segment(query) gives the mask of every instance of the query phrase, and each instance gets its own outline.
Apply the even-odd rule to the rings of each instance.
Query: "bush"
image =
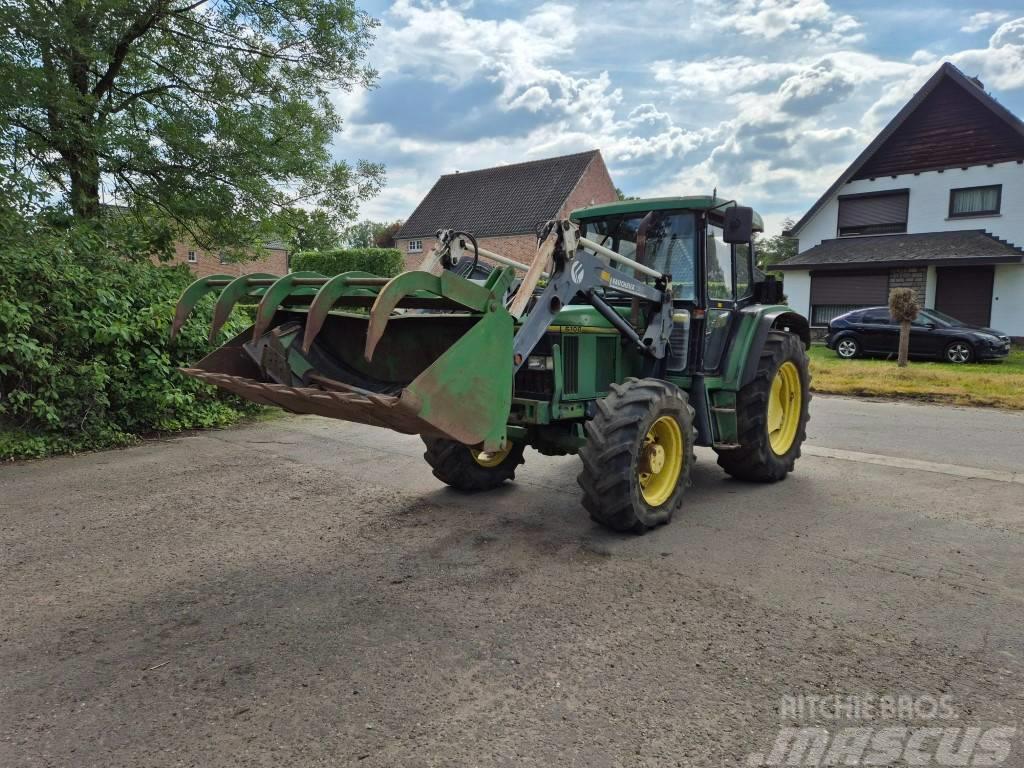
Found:
[[[116,246],[95,230],[58,230],[8,217],[0,219],[0,460],[128,444],[144,433],[227,425],[252,407],[176,372],[175,367],[198,360],[209,350],[205,339],[211,318],[212,298],[202,305],[176,342],[169,342],[168,331],[178,297],[193,278],[186,267],[153,266],[147,259],[125,259]],[[244,320],[229,322],[228,333],[241,332]]]
[[[339,248],[323,251],[307,251],[294,254],[291,259],[291,267],[293,271],[311,271],[331,276],[350,271],[361,271],[384,277],[393,277],[404,270],[404,260],[400,250],[392,248]]]

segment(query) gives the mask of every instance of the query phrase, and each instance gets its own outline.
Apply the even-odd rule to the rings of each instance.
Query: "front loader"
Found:
[[[529,267],[482,248],[470,233],[443,230],[423,268],[388,279],[364,273],[214,276],[197,280],[182,295],[171,332],[175,335],[203,295],[216,293],[211,345],[237,302],[258,303],[253,326],[182,372],[259,403],[421,435],[426,447],[425,457],[438,479],[462,491],[485,491],[512,479],[528,445],[543,455],[580,454],[583,505],[597,522],[616,530],[641,532],[668,521],[681,505],[698,445],[713,447],[722,469],[739,479],[768,482],[780,480],[792,470],[804,439],[810,398],[807,356],[809,329],[805,318],[782,305],[778,283],[755,270],[753,232],[763,228],[752,209],[713,196],[624,201],[575,211],[569,219],[547,222],[539,231],[536,257]],[[477,263],[481,256],[498,265],[489,271]]]

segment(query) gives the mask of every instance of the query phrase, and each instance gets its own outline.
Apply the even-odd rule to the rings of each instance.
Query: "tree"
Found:
[[[396,247],[396,236],[402,225],[402,221],[395,221],[376,231],[374,238],[376,247],[383,248],[392,248]]]
[[[639,197],[635,196],[626,195],[621,188],[615,187],[615,192],[619,201],[633,200],[640,199]]]
[[[187,227],[196,240],[207,247],[247,243],[258,238],[259,224],[273,214],[302,202],[351,217],[358,202],[378,191],[384,169],[362,160],[353,165],[331,159],[330,142],[342,123],[330,100],[333,92],[371,85],[376,74],[363,63],[376,21],[356,9],[350,0],[9,0],[0,5],[0,173],[35,183],[45,195],[57,190],[76,221],[96,221],[101,215],[101,191],[136,212],[155,213]]]
[[[345,244],[351,247],[394,247],[394,237],[401,225],[400,221],[390,223],[365,220],[347,227],[342,236]]]
[[[791,229],[794,223],[792,219],[788,218],[783,221],[782,234],[767,237],[762,233],[755,233],[755,255],[758,268],[766,272],[772,271],[772,267],[796,255],[798,246],[798,240],[784,234]]]
[[[890,291],[889,302],[889,309],[892,319],[900,324],[900,331],[898,353],[898,367],[906,367],[908,358],[911,324],[917,317],[920,309],[915,292],[909,288],[894,288]]]
[[[267,237],[272,238],[279,238],[287,243],[290,252],[327,250],[338,247],[341,241],[341,233],[333,216],[321,209],[310,211],[304,209],[294,208],[285,210],[272,218],[267,227]]]

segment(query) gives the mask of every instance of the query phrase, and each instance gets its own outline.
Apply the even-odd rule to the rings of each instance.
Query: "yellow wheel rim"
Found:
[[[497,451],[489,452],[481,451],[471,448],[469,449],[475,462],[482,467],[487,468],[492,468],[496,467],[502,463],[512,450],[511,442],[506,442],[505,448]]]
[[[772,381],[768,404],[767,427],[770,446],[774,454],[782,456],[790,450],[796,438],[799,427],[802,407],[802,390],[799,370],[793,362],[787,361],[781,365]]]
[[[638,481],[643,499],[648,504],[655,507],[662,505],[670,498],[675,490],[683,467],[684,453],[682,432],[677,421],[672,416],[662,416],[655,421],[645,436],[640,451],[637,472]]]

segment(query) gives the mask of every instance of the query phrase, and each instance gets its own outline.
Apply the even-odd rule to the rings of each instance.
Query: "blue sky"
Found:
[[[369,59],[380,74],[376,89],[336,94],[346,126],[334,143],[338,158],[384,162],[389,178],[384,192],[361,208],[363,217],[388,220],[407,217],[440,174],[600,148],[615,181],[626,193],[646,196],[705,193],[715,187],[764,213],[770,233],[778,230],[786,216],[798,218],[943,61],[952,61],[1018,115],[1024,116],[1024,1],[978,6],[916,2],[827,2],[823,0],[660,0],[565,2],[372,0],[359,6],[381,22]]]

